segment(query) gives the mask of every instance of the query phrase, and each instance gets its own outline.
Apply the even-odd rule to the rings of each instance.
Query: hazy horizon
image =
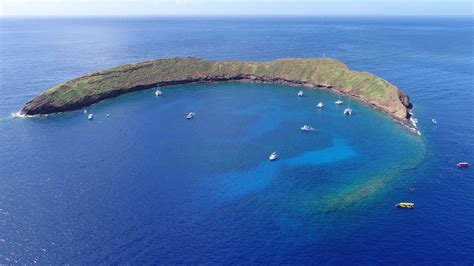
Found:
[[[5,17],[89,17],[112,16],[238,16],[473,16],[473,4],[468,0],[388,0],[384,1],[368,0],[351,1],[347,0],[322,0],[318,1],[300,0],[262,0],[258,1],[240,0],[219,1],[215,0],[141,0],[137,1],[121,0],[102,0],[98,1],[82,0],[4,0],[0,2],[0,16]]]

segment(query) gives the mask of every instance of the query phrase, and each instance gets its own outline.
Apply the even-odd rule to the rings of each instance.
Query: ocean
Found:
[[[472,168],[458,169],[456,163],[462,161],[474,162],[474,39],[472,17],[162,17],[98,17],[94,18],[1,18],[0,23],[0,233],[0,263],[82,264],[221,263],[385,264],[474,264],[474,173]],[[13,115],[30,99],[48,88],[78,76],[123,64],[168,57],[196,56],[209,60],[267,61],[280,58],[329,57],[341,60],[354,70],[371,72],[393,83],[410,96],[422,135],[416,136],[383,114],[355,100],[350,101],[354,116],[344,116],[342,112],[350,100],[344,96],[341,107],[332,103],[339,97],[326,91],[303,88],[306,97],[297,97],[300,88],[281,85],[233,83],[193,84],[162,87],[163,96],[156,97],[153,90],[142,90],[84,108],[96,117],[90,122],[82,110],[36,118],[18,118]],[[413,210],[395,208],[396,203],[407,201],[417,204]],[[267,157],[275,150],[279,159],[270,163]],[[299,128],[306,123],[316,131],[302,132]],[[184,118],[191,110],[197,114],[191,121]],[[327,105],[322,109],[315,108],[319,100]]]

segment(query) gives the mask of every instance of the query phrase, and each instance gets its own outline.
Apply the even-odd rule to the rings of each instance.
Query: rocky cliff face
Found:
[[[350,71],[346,65],[335,59],[282,59],[269,62],[249,62],[227,61],[218,62],[208,61],[197,58],[171,58],[121,66],[98,72],[68,81],[52,88],[28,102],[21,110],[21,114],[28,115],[38,115],[69,111],[81,108],[103,100],[129,92],[153,87],[157,85],[161,86],[201,82],[237,81],[244,82],[259,82],[295,85],[326,89],[356,98],[386,113],[400,121],[406,120],[409,116],[408,111],[412,106],[407,95],[388,82],[369,73]]]

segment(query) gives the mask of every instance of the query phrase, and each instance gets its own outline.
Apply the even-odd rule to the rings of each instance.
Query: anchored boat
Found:
[[[93,114],[89,114],[88,116],[88,120],[92,120],[94,117],[94,115]]]
[[[323,108],[324,106],[323,102],[319,102],[316,107],[319,108]]]
[[[316,130],[312,127],[308,125],[305,125],[301,127],[301,130],[304,131],[312,131]]]
[[[466,168],[470,166],[471,165],[467,162],[459,162],[457,165],[457,167],[462,168]]]
[[[195,113],[194,112],[190,112],[186,117],[187,120],[188,118],[188,120],[193,118],[195,115]]]
[[[347,108],[345,108],[344,113],[346,115],[352,115],[352,109],[350,108],[350,104],[351,102],[349,97],[349,102]]]
[[[298,94],[299,97],[303,97],[304,96],[304,92],[303,91],[299,91]]]

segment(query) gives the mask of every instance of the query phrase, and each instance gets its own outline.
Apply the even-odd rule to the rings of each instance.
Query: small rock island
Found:
[[[324,89],[355,98],[387,114],[407,126],[410,115],[411,104],[407,95],[389,82],[370,73],[352,71],[343,63],[335,59],[328,58],[306,59],[301,58],[291,59],[282,59],[266,62],[214,61],[207,61],[199,58],[187,57],[185,58],[169,58],[124,65],[97,72],[62,83],[37,96],[30,101],[21,109],[20,114],[25,115],[42,115],[79,109],[109,98],[133,91],[168,85],[194,83],[230,81],[243,82],[286,84]]]

